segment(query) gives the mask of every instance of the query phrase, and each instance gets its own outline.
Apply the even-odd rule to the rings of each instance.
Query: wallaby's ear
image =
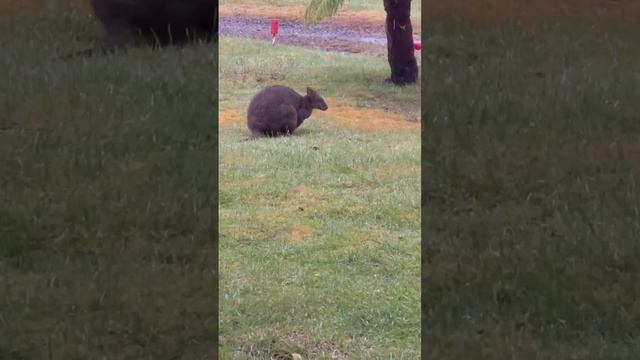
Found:
[[[311,87],[307,87],[307,94],[309,97],[313,97],[317,96],[317,95],[316,91],[312,88]]]

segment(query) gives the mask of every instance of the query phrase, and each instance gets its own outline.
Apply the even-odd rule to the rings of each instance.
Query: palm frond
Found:
[[[315,24],[320,21],[326,18],[333,16],[344,2],[344,0],[311,0],[305,11],[304,22],[306,27]]]

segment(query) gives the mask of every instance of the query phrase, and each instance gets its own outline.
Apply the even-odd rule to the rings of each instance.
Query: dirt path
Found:
[[[275,6],[239,5],[235,6],[219,5],[219,30],[221,36],[240,37],[270,41],[270,18],[278,18],[280,23],[277,44],[283,44],[332,51],[355,53],[364,53],[379,56],[386,56],[386,48],[385,15],[384,11],[358,10],[341,10],[332,17],[306,29],[303,24],[304,6]],[[421,21],[418,13],[413,21],[414,38],[419,40],[421,33]]]
[[[339,99],[327,98],[327,102],[329,106],[329,110],[322,114],[325,121],[337,126],[349,128],[358,131],[396,131],[400,130],[413,131],[420,128],[422,124],[418,121],[409,121],[405,115],[383,110],[383,109],[356,107],[342,104]],[[228,109],[219,112],[219,126],[222,131],[232,127],[246,128],[246,112],[238,109]]]
[[[279,23],[279,30],[276,43],[332,51],[356,53],[364,53],[382,56],[386,55],[386,37],[384,25],[352,27],[347,24],[340,24],[324,22],[306,29],[301,21],[292,19],[282,19]],[[270,22],[268,18],[236,16],[219,18],[219,30],[221,36],[241,37],[271,41]]]

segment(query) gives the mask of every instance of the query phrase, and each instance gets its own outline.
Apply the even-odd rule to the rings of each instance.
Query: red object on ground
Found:
[[[417,50],[421,50],[421,42],[419,41],[414,41],[414,49]]]
[[[278,19],[272,19],[271,22],[271,36],[274,37],[277,35],[278,31],[278,27],[279,23]]]

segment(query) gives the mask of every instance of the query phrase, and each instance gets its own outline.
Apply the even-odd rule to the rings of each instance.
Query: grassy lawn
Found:
[[[425,50],[434,59],[425,64],[423,159],[424,260],[426,357],[434,359],[633,359],[640,353],[640,193],[636,185],[640,174],[640,53],[636,37],[640,30],[640,23],[571,21],[522,24],[500,22],[478,27],[437,19],[427,22]]]
[[[0,271],[0,359],[154,359],[163,358],[210,359],[216,322],[213,300],[216,294],[213,273],[216,245],[210,235],[215,186],[215,165],[216,64],[217,54],[210,44],[155,52],[147,48],[132,49],[128,54],[63,61],[58,56],[88,47],[99,39],[103,30],[89,18],[86,7],[69,8],[58,2],[59,8],[49,15],[36,9],[0,19]]]
[[[403,118],[416,120],[419,115],[419,85],[399,89],[382,83],[389,71],[385,58],[321,52],[246,40],[222,39],[220,45],[220,273],[220,313],[221,359],[264,359],[278,351],[298,353],[305,359],[419,359],[419,253],[420,243],[419,182],[420,154],[419,127]],[[286,84],[303,93],[305,86],[313,86],[329,101],[329,111],[316,113],[291,137],[242,142],[248,135],[245,123],[246,107],[251,97],[261,88],[272,83]],[[383,110],[390,109],[404,116],[400,118]]]

